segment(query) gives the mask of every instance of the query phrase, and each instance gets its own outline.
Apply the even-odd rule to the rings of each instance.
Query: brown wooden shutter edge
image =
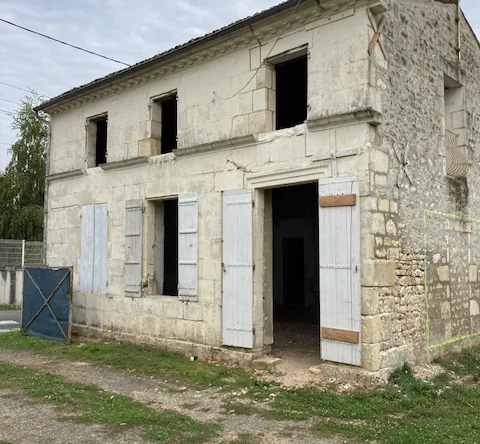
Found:
[[[322,338],[326,340],[330,340],[355,344],[359,344],[359,332],[355,331],[345,330],[333,328],[322,327]]]
[[[347,195],[319,196],[319,203],[320,207],[328,207],[349,206],[356,206],[356,198],[357,198],[356,194],[345,194]]]

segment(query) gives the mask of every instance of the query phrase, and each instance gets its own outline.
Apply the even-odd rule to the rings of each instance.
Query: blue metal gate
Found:
[[[72,281],[72,273],[70,268],[25,268],[24,273],[24,280],[22,314],[22,332],[26,334],[66,342],[70,341],[70,312]]]

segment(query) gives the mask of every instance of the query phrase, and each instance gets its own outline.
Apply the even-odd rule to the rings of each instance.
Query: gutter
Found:
[[[36,118],[47,125],[48,129],[47,144],[46,148],[45,169],[44,201],[44,215],[43,238],[43,248],[42,257],[43,265],[46,265],[47,253],[47,237],[48,229],[47,231],[48,217],[48,191],[49,183],[48,179],[50,166],[50,158],[51,136],[51,123],[49,120],[45,119],[39,115],[39,110],[37,106],[34,110]]]
[[[108,86],[110,81],[114,80],[117,81],[130,76],[135,72],[144,68],[148,68],[160,62],[193,50],[207,42],[211,42],[219,38],[230,34],[234,32],[250,26],[262,20],[289,9],[297,4],[298,0],[288,0],[280,4],[250,17],[231,24],[186,43],[173,48],[146,60],[129,67],[113,73],[85,85],[66,92],[52,99],[41,104],[34,109],[35,112],[41,111],[58,104],[69,100],[81,93],[86,93],[101,87]]]

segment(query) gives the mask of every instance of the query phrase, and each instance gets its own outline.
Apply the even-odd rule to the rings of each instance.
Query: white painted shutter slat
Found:
[[[193,193],[180,194],[178,201],[178,296],[194,297],[197,295],[198,269],[198,202],[197,195]]]
[[[222,273],[223,277],[222,282],[223,286],[222,293],[222,340],[224,345],[247,348],[253,348],[254,343],[253,330],[253,260],[252,213],[252,190],[223,191],[222,200]]]
[[[141,296],[142,268],[142,249],[143,205],[141,199],[134,199],[126,202],[125,233],[125,296],[136,297]]]
[[[357,203],[353,205],[319,207],[319,254],[321,351],[321,359],[353,365],[361,366],[361,340],[360,336],[361,324],[360,301],[360,218],[358,198],[359,189],[357,181],[350,179],[332,179],[328,181],[319,183],[319,196],[357,195]],[[323,337],[323,328],[332,329],[337,332],[358,334],[358,341],[350,342]]]
[[[79,288],[80,292],[87,293],[91,293],[93,289],[94,251],[94,205],[84,205],[81,209],[82,213],[81,228],[81,244],[80,265]]]
[[[94,207],[94,220],[95,242],[94,250],[93,273],[93,284],[92,293],[106,293],[107,289],[108,253],[108,217],[107,204],[96,204]]]

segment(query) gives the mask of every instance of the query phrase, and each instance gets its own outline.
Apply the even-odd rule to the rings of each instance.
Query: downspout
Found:
[[[48,129],[47,144],[46,148],[45,169],[45,175],[44,198],[44,216],[43,239],[43,251],[42,253],[43,265],[46,265],[47,260],[47,237],[48,229],[47,231],[48,215],[48,188],[49,184],[48,180],[50,160],[51,134],[51,124],[49,120],[42,118],[39,114],[38,110],[35,111],[36,118],[47,125]]]

